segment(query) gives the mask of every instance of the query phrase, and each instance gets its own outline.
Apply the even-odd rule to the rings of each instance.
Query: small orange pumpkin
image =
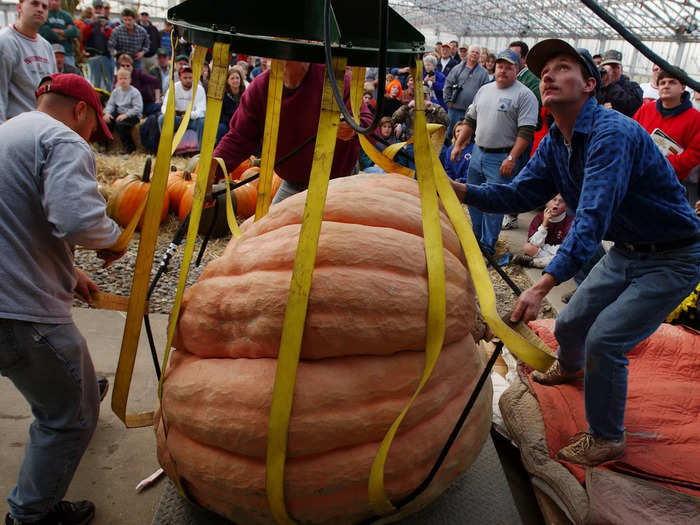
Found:
[[[126,227],[129,223],[138,209],[141,203],[147,196],[150,187],[151,165],[151,159],[148,157],[145,164],[143,172],[141,176],[130,174],[122,178],[115,181],[112,186],[112,191],[107,204],[107,214],[121,226]],[[169,207],[169,200],[166,195],[161,214],[160,222],[163,222],[167,215]],[[144,214],[139,222],[139,229],[143,224]]]
[[[233,199],[234,211],[237,217],[246,218],[252,216],[255,212],[257,200],[257,196],[258,178],[256,180],[237,188],[233,192]],[[183,194],[180,200],[178,208],[178,216],[180,220],[184,220],[191,210],[193,195],[193,187],[189,187]],[[273,177],[271,193],[273,197],[281,185],[282,180],[277,174],[273,173]],[[249,167],[242,175],[241,180],[245,180],[259,173],[260,167]]]
[[[186,170],[181,171],[174,171],[169,174],[167,185],[167,191],[169,198],[169,208],[172,213],[178,213],[180,202],[183,196],[193,185],[196,179],[196,173],[191,173]]]

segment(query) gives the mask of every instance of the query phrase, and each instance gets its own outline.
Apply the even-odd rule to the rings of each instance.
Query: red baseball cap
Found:
[[[35,92],[36,98],[45,93],[50,92],[58,93],[64,95],[83,101],[94,109],[96,113],[98,121],[98,127],[93,133],[90,138],[91,142],[95,141],[97,142],[111,140],[112,136],[102,117],[103,108],[100,102],[98,94],[89,82],[82,77],[76,74],[66,74],[56,73],[44,77],[40,82],[40,86]]]

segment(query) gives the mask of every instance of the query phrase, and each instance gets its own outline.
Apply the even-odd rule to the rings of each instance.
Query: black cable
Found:
[[[678,67],[671,64],[652,51],[637,37],[632,33],[611,14],[594,0],[581,0],[587,7],[612,28],[634,47],[641,52],[644,56],[664,70],[679,78],[681,82],[690,87],[696,91],[700,91],[700,83],[689,77],[686,72]]]
[[[416,489],[415,489],[407,496],[401,499],[395,506],[399,510],[418,497],[430,484],[442,465],[452,446],[456,440],[478,397],[481,392],[486,381],[490,376],[493,367],[503,348],[503,341],[498,341],[494,350],[488,361],[463,410],[451,433],[429,473]],[[369,525],[382,517],[375,516],[362,522],[362,525]]]
[[[497,272],[501,277],[509,286],[515,294],[516,296],[520,296],[522,292],[515,282],[508,276],[485,246],[480,243],[479,242],[479,246],[482,253]]]
[[[380,0],[379,30],[380,40],[378,66],[377,107],[371,124],[366,129],[356,123],[346,106],[341,93],[338,88],[332,60],[332,52],[330,26],[331,0],[324,0],[324,8],[323,27],[325,56],[327,72],[334,97],[346,123],[357,133],[365,135],[370,133],[376,129],[380,121],[384,103],[384,94],[386,78],[386,62],[388,47],[388,0]]]
[[[216,224],[217,215],[219,210],[219,200],[214,198],[214,205],[213,216],[209,227],[200,247],[197,258],[195,262],[195,267],[199,267],[200,264],[205,251]],[[234,214],[235,216],[235,209]]]

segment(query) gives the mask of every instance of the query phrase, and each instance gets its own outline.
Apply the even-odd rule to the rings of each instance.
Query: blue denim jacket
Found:
[[[535,154],[509,185],[489,184],[468,187],[465,202],[488,212],[524,212],[543,205],[559,192],[571,210],[575,211],[575,219],[567,236],[554,259],[544,270],[560,282],[567,280],[591,257],[602,239],[623,243],[664,242],[690,237],[700,231],[700,221],[685,198],[685,193],[672,168],[645,130],[633,120],[615,111],[598,106],[594,97],[583,106],[576,120],[571,145],[567,147],[563,136],[554,124],[541,143]]]

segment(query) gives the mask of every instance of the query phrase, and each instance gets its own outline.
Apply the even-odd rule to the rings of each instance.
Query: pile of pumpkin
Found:
[[[141,203],[147,196],[150,186],[152,167],[151,158],[148,156],[141,176],[130,174],[115,181],[112,185],[107,204],[107,214],[122,227],[129,224]],[[195,158],[184,170],[172,170],[169,175],[160,221],[164,221],[169,212],[177,215],[180,221],[184,220],[190,213],[199,164]],[[225,192],[218,192],[215,202],[206,204],[200,227],[200,233],[208,232],[214,236],[222,236],[229,233],[225,215]],[[246,219],[255,213],[258,191],[258,178],[235,189],[232,193],[234,212],[239,219]],[[235,182],[244,181],[260,173],[259,160],[252,156],[230,172],[230,179]],[[273,196],[281,184],[281,178],[274,173],[272,187]],[[213,186],[214,193],[225,188],[225,182]],[[142,216],[139,228],[144,220]]]

